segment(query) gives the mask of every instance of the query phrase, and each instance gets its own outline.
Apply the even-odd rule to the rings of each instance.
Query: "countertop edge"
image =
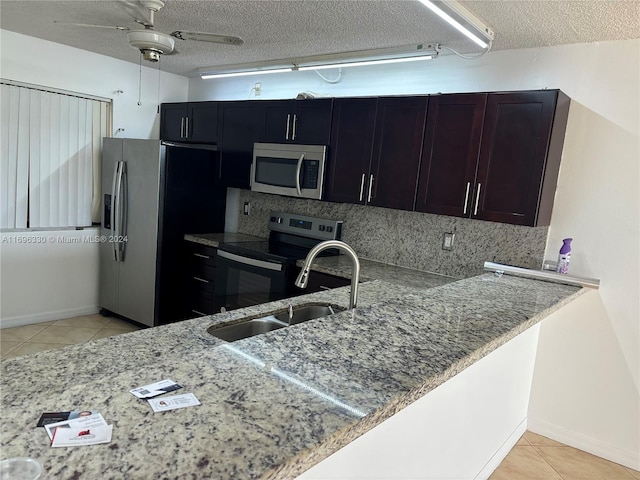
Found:
[[[419,399],[531,327],[537,324],[550,315],[589,291],[588,287],[581,289],[550,307],[543,310],[499,337],[491,341],[454,363],[444,371],[427,379],[421,386],[397,397],[380,409],[365,417],[356,424],[344,428],[336,432],[327,440],[314,448],[300,453],[285,463],[267,472],[259,478],[266,480],[275,480],[283,478],[295,478],[319,463],[358,438]]]

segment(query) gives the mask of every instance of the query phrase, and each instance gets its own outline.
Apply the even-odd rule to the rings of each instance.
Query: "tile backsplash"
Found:
[[[238,232],[268,237],[267,221],[270,211],[282,211],[344,221],[342,240],[352,246],[360,257],[390,264],[462,278],[482,274],[484,261],[490,261],[527,268],[540,269],[544,258],[545,246],[549,227],[527,227],[429,214],[366,206],[300,199],[240,190],[238,214]],[[455,233],[452,250],[444,250],[442,246],[444,233]],[[242,215],[244,202],[251,202],[251,215]]]

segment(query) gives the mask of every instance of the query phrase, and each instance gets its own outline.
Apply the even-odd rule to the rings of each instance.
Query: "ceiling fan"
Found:
[[[139,50],[145,60],[152,62],[158,62],[161,55],[175,53],[175,39],[200,41],[232,45],[241,45],[245,42],[239,37],[202,32],[194,32],[179,30],[167,34],[154,29],[154,15],[166,4],[161,0],[140,0],[139,2],[148,12],[148,20],[143,20],[133,17],[134,21],[145,28],[133,29],[126,26],[115,26],[72,23],[68,25],[114,29],[127,32],[127,37],[129,45]]]

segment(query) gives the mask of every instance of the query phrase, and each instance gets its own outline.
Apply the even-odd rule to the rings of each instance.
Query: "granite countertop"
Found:
[[[200,234],[185,234],[184,239],[188,241],[212,247],[218,247],[220,243],[249,242],[265,240],[265,238],[241,233],[202,233]]]
[[[164,326],[2,361],[1,457],[30,456],[41,460],[50,478],[293,478],[303,472],[581,294],[581,288],[503,275],[486,274],[432,288],[409,288],[378,280],[360,285],[359,308],[228,344],[207,334],[207,327],[283,308],[289,303],[328,302],[342,306],[348,305],[349,286]],[[34,427],[42,412],[89,408],[100,412],[114,427],[111,444],[76,448],[51,449],[45,431]],[[179,393],[194,393],[201,402],[200,406],[154,414],[146,401],[136,399],[129,390],[167,377],[185,386]]]
[[[456,281],[457,279],[453,277],[396,266],[365,259],[359,259],[361,269],[360,272],[360,282],[370,281],[379,279],[391,283],[409,287],[422,288],[431,288]],[[325,273],[345,278],[351,278],[352,266],[351,259],[345,255],[327,257],[316,257],[312,263],[311,270]],[[305,261],[298,261],[297,265],[302,267]]]
[[[359,259],[361,267],[360,282],[365,282],[380,279],[393,283],[409,287],[430,288],[452,282],[458,279],[453,277],[401,267],[386,264],[366,259]],[[344,278],[351,278],[351,271],[352,267],[350,258],[344,255],[328,257],[317,257],[312,264],[312,271],[317,271]],[[189,234],[184,236],[185,240],[213,247],[217,247],[220,243],[229,242],[247,242],[266,239],[250,235],[234,233],[220,233],[216,234]],[[302,266],[304,261],[299,261],[297,266]]]

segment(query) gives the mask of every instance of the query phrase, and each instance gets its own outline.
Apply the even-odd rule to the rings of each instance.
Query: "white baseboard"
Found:
[[[596,439],[561,427],[541,420],[528,417],[527,429],[532,432],[552,439],[559,442],[635,470],[640,470],[640,454],[636,452],[624,450]]]
[[[62,310],[35,314],[0,318],[0,328],[7,328],[32,324],[69,318],[78,316],[95,314],[99,312],[99,307],[95,305],[93,306],[86,306]]]
[[[479,473],[475,476],[474,480],[484,480],[488,479],[516,444],[527,429],[527,419],[525,418],[514,430],[510,436],[505,441],[502,445],[492,456]]]

